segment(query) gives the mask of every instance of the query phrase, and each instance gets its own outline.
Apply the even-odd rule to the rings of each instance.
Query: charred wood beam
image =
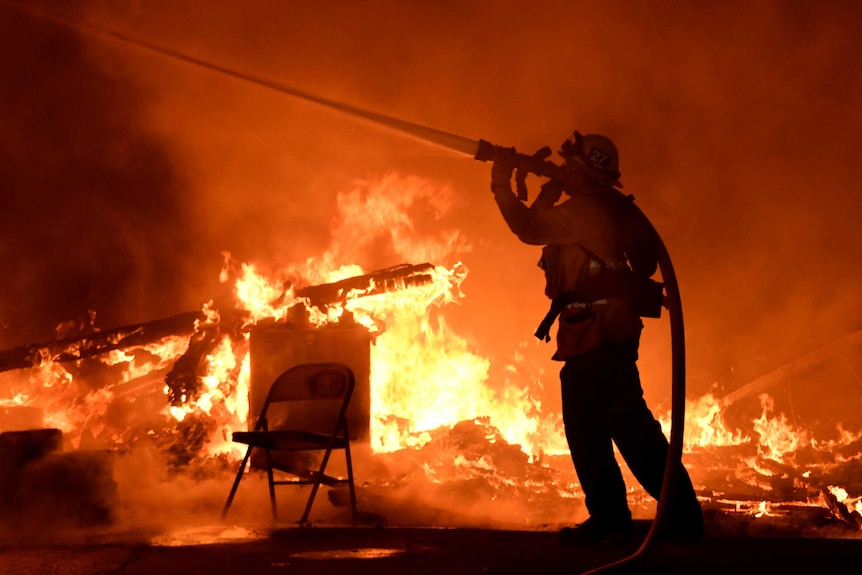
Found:
[[[835,340],[828,344],[804,355],[786,364],[781,367],[750,382],[723,397],[721,401],[723,407],[727,407],[749,396],[760,393],[791,378],[791,377],[821,364],[833,357],[844,349],[862,344],[862,329]]]
[[[176,406],[196,396],[200,388],[200,374],[207,356],[225,333],[235,337],[243,331],[249,314],[239,309],[219,309],[220,320],[213,322],[207,321],[204,312],[187,312],[167,318],[41,343],[24,345],[0,351],[0,371],[37,367],[50,362],[70,362],[97,356],[111,351],[150,344],[170,336],[191,335],[187,350],[175,363],[174,368],[165,376],[170,403]],[[429,263],[415,265],[404,264],[330,283],[307,286],[296,289],[294,295],[305,299],[312,305],[318,307],[343,303],[349,299],[398,291],[431,283],[434,266]]]
[[[187,312],[170,317],[139,324],[130,325],[42,343],[28,344],[5,350],[0,350],[0,372],[35,367],[51,362],[69,362],[96,356],[115,350],[145,345],[156,342],[166,337],[186,335],[195,332],[195,322],[204,318],[203,312]]]
[[[343,303],[349,299],[398,291],[431,283],[433,279],[430,272],[435,268],[429,263],[415,265],[409,264],[402,264],[367,274],[348,278],[336,282],[306,286],[294,290],[296,296],[308,299],[310,304],[316,307]]]

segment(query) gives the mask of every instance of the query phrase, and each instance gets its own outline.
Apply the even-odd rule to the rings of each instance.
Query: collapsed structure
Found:
[[[112,454],[130,450],[143,443],[157,445],[175,471],[223,472],[239,458],[230,446],[230,430],[244,429],[253,418],[274,376],[297,362],[338,360],[350,364],[357,373],[357,392],[349,414],[354,440],[368,445],[399,472],[399,477],[363,477],[365,505],[377,505],[410,482],[429,482],[465,508],[487,500],[520,502],[525,510],[525,522],[536,525],[560,513],[560,504],[581,496],[565,451],[528,445],[529,434],[516,441],[500,420],[479,412],[456,412],[464,404],[483,404],[459,381],[455,398],[443,400],[455,415],[419,422],[419,408],[435,409],[412,398],[413,414],[380,406],[380,380],[413,382],[403,363],[387,366],[393,352],[381,334],[393,335],[401,349],[426,337],[429,349],[443,344],[431,335],[412,335],[384,322],[385,314],[351,308],[350,302],[402,295],[408,302],[424,289],[434,290],[441,269],[429,264],[400,266],[309,286],[284,285],[267,303],[281,310],[273,315],[222,302],[208,304],[202,311],[0,351],[0,372],[39,373],[42,382],[59,377],[86,387],[65,395],[65,401],[86,413],[85,419],[58,419],[59,405],[5,397],[0,404],[0,506],[8,516],[49,517],[86,525],[110,522],[118,491],[111,474]],[[852,334],[718,399],[707,395],[688,406],[686,462],[706,508],[781,523],[839,527],[856,532],[861,528],[859,466],[862,459],[862,434],[849,431],[827,440],[817,440],[804,428],[789,422],[772,400],[794,381],[805,390],[816,386],[837,350],[846,350],[862,344],[861,334]],[[649,497],[633,491],[634,508],[649,513]],[[436,371],[433,389],[443,397],[448,375]],[[487,365],[468,376],[486,389]],[[439,362],[467,372],[455,357],[443,358]],[[427,314],[427,302],[411,311],[417,315]],[[48,503],[41,514],[32,512],[37,502]],[[535,404],[514,407],[524,416]],[[739,431],[746,420],[754,425],[751,430]],[[444,523],[456,515],[435,515]],[[419,353],[404,361],[422,361]]]

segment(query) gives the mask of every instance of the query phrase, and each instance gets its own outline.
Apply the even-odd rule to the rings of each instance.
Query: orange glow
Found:
[[[242,273],[235,283],[235,293],[237,300],[241,303],[243,308],[251,313],[251,320],[254,322],[264,318],[283,319],[284,315],[294,301],[289,290],[287,292],[281,283],[267,279],[257,273],[254,264],[245,264],[241,265]]]
[[[148,359],[142,361],[128,351],[117,350],[108,355],[117,358],[117,363],[128,362],[123,372],[121,382],[127,382],[152,372],[168,368],[179,355],[184,351],[188,344],[188,337],[178,336],[170,336],[151,344],[142,346],[141,350],[148,352]]]
[[[684,435],[686,446],[690,449],[710,447],[738,445],[749,442],[750,438],[738,430],[732,431],[727,428],[722,415],[722,404],[712,393],[708,393],[695,401],[686,400],[686,405]],[[668,414],[659,420],[666,435],[670,435],[671,421],[671,416]]]
[[[783,413],[775,417],[770,418],[774,408],[774,400],[766,394],[761,394],[759,397],[763,411],[761,417],[754,421],[754,429],[760,435],[759,452],[763,457],[785,463],[787,458],[792,458],[793,453],[800,447],[808,446],[810,442],[806,431],[794,429],[787,421],[786,417]]]
[[[505,442],[519,447],[526,461],[545,465],[547,456],[568,456],[560,414],[541,402],[542,371],[526,366],[522,347],[497,370],[503,374],[492,381],[493,362],[453,328],[448,320],[466,296],[462,287],[470,272],[461,257],[471,249],[457,231],[422,236],[408,213],[419,203],[432,211],[446,209],[447,193],[420,179],[389,175],[340,197],[332,245],[317,256],[268,274],[260,263],[233,263],[228,253],[219,280],[233,284],[233,309],[217,309],[212,302],[204,303],[196,331],[218,334],[196,371],[199,387],[176,405],[165,405],[158,414],[166,428],[205,419],[207,439],[195,457],[223,455],[238,460],[245,451],[230,441],[231,432],[248,428],[250,368],[249,329],[258,322],[284,322],[298,310],[313,326],[322,327],[349,319],[368,330],[374,339],[370,351],[370,448],[377,454],[424,448],[443,430],[472,420],[489,445]],[[190,347],[189,336],[171,336],[149,345],[104,354],[98,360],[117,371],[115,384],[93,389],[60,364],[46,362],[29,372],[30,380],[0,406],[36,406],[44,412],[44,425],[61,429],[75,448],[91,435],[107,447],[123,443],[125,430],[111,420],[111,408],[126,391],[124,385],[148,384],[149,376],[167,396],[164,375]],[[792,425],[783,413],[776,414],[772,397],[760,395],[761,413],[746,430],[732,428],[726,421],[725,404],[712,392],[686,403],[685,449],[688,454],[750,446],[736,457],[738,478],[751,487],[774,493],[775,463],[796,467],[796,452],[807,447],[826,453],[859,440],[862,434],[838,428],[839,440],[816,441],[809,432]],[[414,264],[437,260],[455,263],[423,267],[423,281],[387,286],[370,283],[367,287],[340,294],[340,301],[315,305],[301,290],[371,273],[359,264],[383,233],[396,256]],[[499,472],[491,454],[465,455],[452,451],[441,465],[422,464],[427,480],[437,484],[452,478],[491,478],[503,490],[515,480]],[[549,487],[550,478],[527,477],[518,486],[571,499],[578,486],[572,483]],[[753,499],[743,511],[758,518],[776,515],[775,502]],[[862,500],[835,486],[829,490],[851,510],[862,511]],[[222,329],[232,314],[241,318],[239,326]],[[666,434],[670,432],[670,413],[659,419]],[[798,482],[810,478],[810,468],[799,470]]]
[[[538,403],[524,390],[509,386],[494,391],[488,384],[489,360],[476,354],[448,325],[440,309],[464,297],[459,288],[467,275],[467,268],[458,262],[451,269],[436,265],[431,272],[433,281],[401,290],[363,297],[361,293],[351,294],[344,305],[334,304],[321,311],[308,306],[311,321],[318,325],[337,321],[348,310],[359,324],[376,333],[385,325],[371,349],[371,444],[375,451],[382,452],[421,446],[429,441],[428,430],[486,416],[508,442],[520,445],[529,454],[559,450],[559,433],[552,428],[548,438],[536,437],[537,430],[548,427],[538,422]],[[288,310],[272,306],[272,300],[282,300],[282,293],[270,287],[277,283],[255,275],[253,266],[242,265],[243,274],[237,285],[237,294],[253,317],[284,316]],[[354,266],[320,274],[330,282],[364,272]],[[196,405],[172,409],[176,417],[197,409],[208,412],[210,397],[205,395]],[[270,299],[253,296],[249,286],[262,286]]]
[[[776,516],[779,514],[772,512],[772,504],[767,501],[762,501],[757,504],[757,506],[748,512],[758,518],[766,516]]]
[[[565,452],[558,419],[546,421],[539,402],[522,382],[508,381],[493,387],[488,383],[490,360],[480,355],[450,327],[445,318],[446,307],[456,305],[464,296],[460,286],[467,276],[468,268],[459,261],[450,267],[434,265],[429,272],[432,281],[367,296],[361,291],[344,295],[344,302],[318,307],[295,295],[293,287],[329,283],[367,273],[360,265],[337,260],[383,232],[399,252],[419,259],[428,256],[446,258],[469,249],[457,231],[450,231],[428,238],[416,233],[409,212],[419,203],[436,215],[446,209],[448,189],[436,189],[426,180],[389,175],[376,182],[360,182],[360,188],[338,198],[339,211],[333,245],[329,251],[275,274],[281,279],[264,276],[254,264],[240,263],[234,285],[238,306],[249,314],[251,324],[264,319],[283,320],[292,306],[303,305],[312,325],[321,326],[337,322],[347,313],[377,337],[371,349],[371,447],[379,453],[427,444],[430,430],[485,416],[507,442],[519,445],[529,455]],[[235,357],[226,337],[208,360],[209,372],[202,377],[204,391],[193,401],[168,409],[179,421],[191,413],[214,414],[215,405],[225,404],[215,437],[228,437],[230,431],[244,425],[243,412],[235,406],[247,405],[248,379],[234,376],[235,365],[248,364],[247,347]],[[226,264],[220,279],[230,281],[230,255],[225,253]]]
[[[850,497],[845,488],[834,486],[828,486],[828,490],[836,497],[837,501],[845,505],[850,512],[854,512],[862,514],[862,497]]]

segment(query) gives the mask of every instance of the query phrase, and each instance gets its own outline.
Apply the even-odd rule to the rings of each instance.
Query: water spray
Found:
[[[523,171],[554,179],[565,179],[567,170],[539,155],[528,155],[517,152],[514,148],[505,148],[480,139],[473,139],[375,112],[313,94],[276,81],[246,73],[217,64],[116,31],[76,22],[4,0],[0,0],[0,4],[79,32],[104,37],[262,87],[359,118],[440,147],[467,155],[484,162],[492,161],[500,154],[509,154]],[[654,521],[645,539],[638,550],[630,556],[590,571],[586,575],[624,571],[644,561],[654,550],[666,528],[669,520],[673,493],[681,466],[684,429],[685,395],[685,354],[684,331],[681,302],[676,278],[669,254],[661,238],[656,234],[659,243],[658,264],[666,291],[671,335],[672,367],[672,407],[670,439],[664,478]]]

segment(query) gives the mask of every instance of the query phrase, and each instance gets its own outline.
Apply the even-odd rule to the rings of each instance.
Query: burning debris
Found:
[[[430,272],[434,267],[428,263],[417,265],[404,264],[369,274],[351,277],[334,282],[295,288],[289,285],[268,305],[285,309],[285,316],[281,323],[299,330],[311,325],[311,315],[326,316],[328,307],[335,306],[342,308],[348,301],[358,297],[372,296],[423,285],[433,281]],[[202,377],[207,373],[207,360],[216,346],[225,336],[229,338],[231,345],[242,345],[249,329],[254,323],[249,312],[232,310],[225,314],[207,305],[204,311],[207,319],[199,318],[195,321],[195,331],[190,340],[187,350],[175,363],[173,368],[166,376],[168,399],[171,406],[179,406],[196,400],[201,393]],[[347,323],[353,319],[343,318]]]
[[[489,416],[495,402],[504,405],[485,384],[489,363],[469,353],[438,321],[437,332],[429,322],[429,304],[453,301],[466,270],[424,264],[399,266],[310,285],[253,278],[247,267],[236,285],[258,285],[260,298],[245,287],[242,305],[218,309],[210,302],[203,310],[152,322],[19,347],[1,352],[4,371],[30,374],[26,385],[1,402],[0,431],[10,429],[29,419],[28,428],[56,425],[57,429],[26,432],[51,439],[36,455],[6,455],[4,487],[6,506],[22,497],[16,490],[27,474],[59,464],[76,453],[93,463],[113,451],[128,451],[144,443],[156,445],[174,471],[203,475],[227,471],[239,456],[229,438],[232,430],[245,429],[274,375],[295,362],[347,356],[365,385],[359,385],[351,427],[374,454],[386,454],[386,461],[365,477],[359,500],[383,508],[402,497],[416,497],[413,486],[422,485],[423,494],[479,515],[483,500],[513,508],[526,525],[538,526],[561,517],[561,504],[582,498],[564,448],[546,439],[562,430],[546,424],[545,438],[512,432],[505,418]],[[718,399],[710,393],[688,406],[686,461],[706,508],[761,518],[783,518],[804,509],[812,510],[823,525],[831,521],[857,532],[861,527],[858,479],[862,434],[845,433],[837,440],[819,441],[775,411],[774,390],[781,377],[772,377],[772,386],[754,382],[743,389],[759,391],[759,417],[744,409],[754,392]],[[64,389],[82,373],[97,373],[101,368],[115,377],[105,386],[92,385],[73,394]],[[75,396],[65,418],[51,411],[52,386],[67,398]],[[522,414],[548,419],[530,403],[529,395],[520,395]],[[649,514],[650,498],[633,491],[631,495],[644,514]],[[92,478],[104,485],[110,464],[88,465],[102,470]],[[423,517],[457,517],[430,505]],[[29,397],[37,381],[49,383],[40,397]],[[827,362],[828,354],[819,353],[819,361],[805,360],[808,370]],[[454,365],[459,375],[449,397],[447,385]],[[265,302],[266,314],[245,306],[248,301]],[[747,429],[734,428],[727,420],[749,422]],[[36,414],[41,403],[45,421]],[[0,438],[17,437],[11,430]]]
[[[102,331],[92,327],[84,333],[70,336],[39,344],[27,344],[0,351],[0,372],[12,370],[32,368],[51,363],[63,363],[80,361],[128,348],[142,348],[171,336],[182,336],[192,333],[196,322],[203,318],[202,312],[190,312],[159,320]]]
[[[349,260],[351,254],[326,254],[284,271],[277,280],[264,276],[253,265],[225,266],[225,280],[233,283],[234,299],[207,303],[200,311],[105,331],[85,326],[87,332],[0,351],[0,431],[58,429],[60,445],[32,460],[14,460],[18,481],[29,467],[66,453],[126,454],[153,448],[163,455],[171,472],[200,480],[233,473],[243,451],[230,441],[232,430],[246,430],[271,379],[292,363],[346,355],[359,376],[351,424],[363,462],[359,506],[397,522],[513,524],[529,527],[573,521],[582,508],[580,491],[566,447],[559,417],[541,406],[541,377],[515,360],[498,372],[447,325],[444,310],[464,297],[460,287],[467,275],[466,266],[401,265],[366,274],[358,265],[334,266],[332,260]],[[775,521],[805,511],[825,523],[858,531],[860,434],[846,432],[826,441],[814,438],[814,427],[794,425],[779,394],[788,381],[781,375],[759,380],[724,398],[709,393],[687,406],[686,462],[706,509]],[[370,202],[403,201],[405,181],[393,177],[380,188],[352,195],[340,203],[343,226],[357,226]],[[830,354],[824,351],[791,369],[796,379],[827,364]],[[649,517],[654,503],[645,494],[632,490],[633,511]],[[420,253],[446,256],[446,249],[429,249],[426,241]],[[445,246],[458,245],[457,234],[440,239]],[[414,514],[410,519],[396,509],[399,502]],[[414,185],[420,198],[433,193]],[[860,343],[847,338],[840,348]],[[93,479],[105,487],[102,473]]]
[[[802,356],[719,399],[710,394],[688,404],[686,416],[686,460],[703,492],[718,508],[745,512],[758,517],[782,516],[803,507],[818,510],[826,517],[856,531],[862,485],[859,481],[862,458],[862,431],[850,432],[847,428],[862,430],[862,422],[854,405],[840,394],[841,385],[835,383],[847,379],[839,370],[850,368],[852,385],[856,385],[855,373],[848,358],[858,356],[862,332],[855,332]],[[823,381],[833,381],[831,394],[824,391]],[[845,488],[858,496],[849,497]]]

